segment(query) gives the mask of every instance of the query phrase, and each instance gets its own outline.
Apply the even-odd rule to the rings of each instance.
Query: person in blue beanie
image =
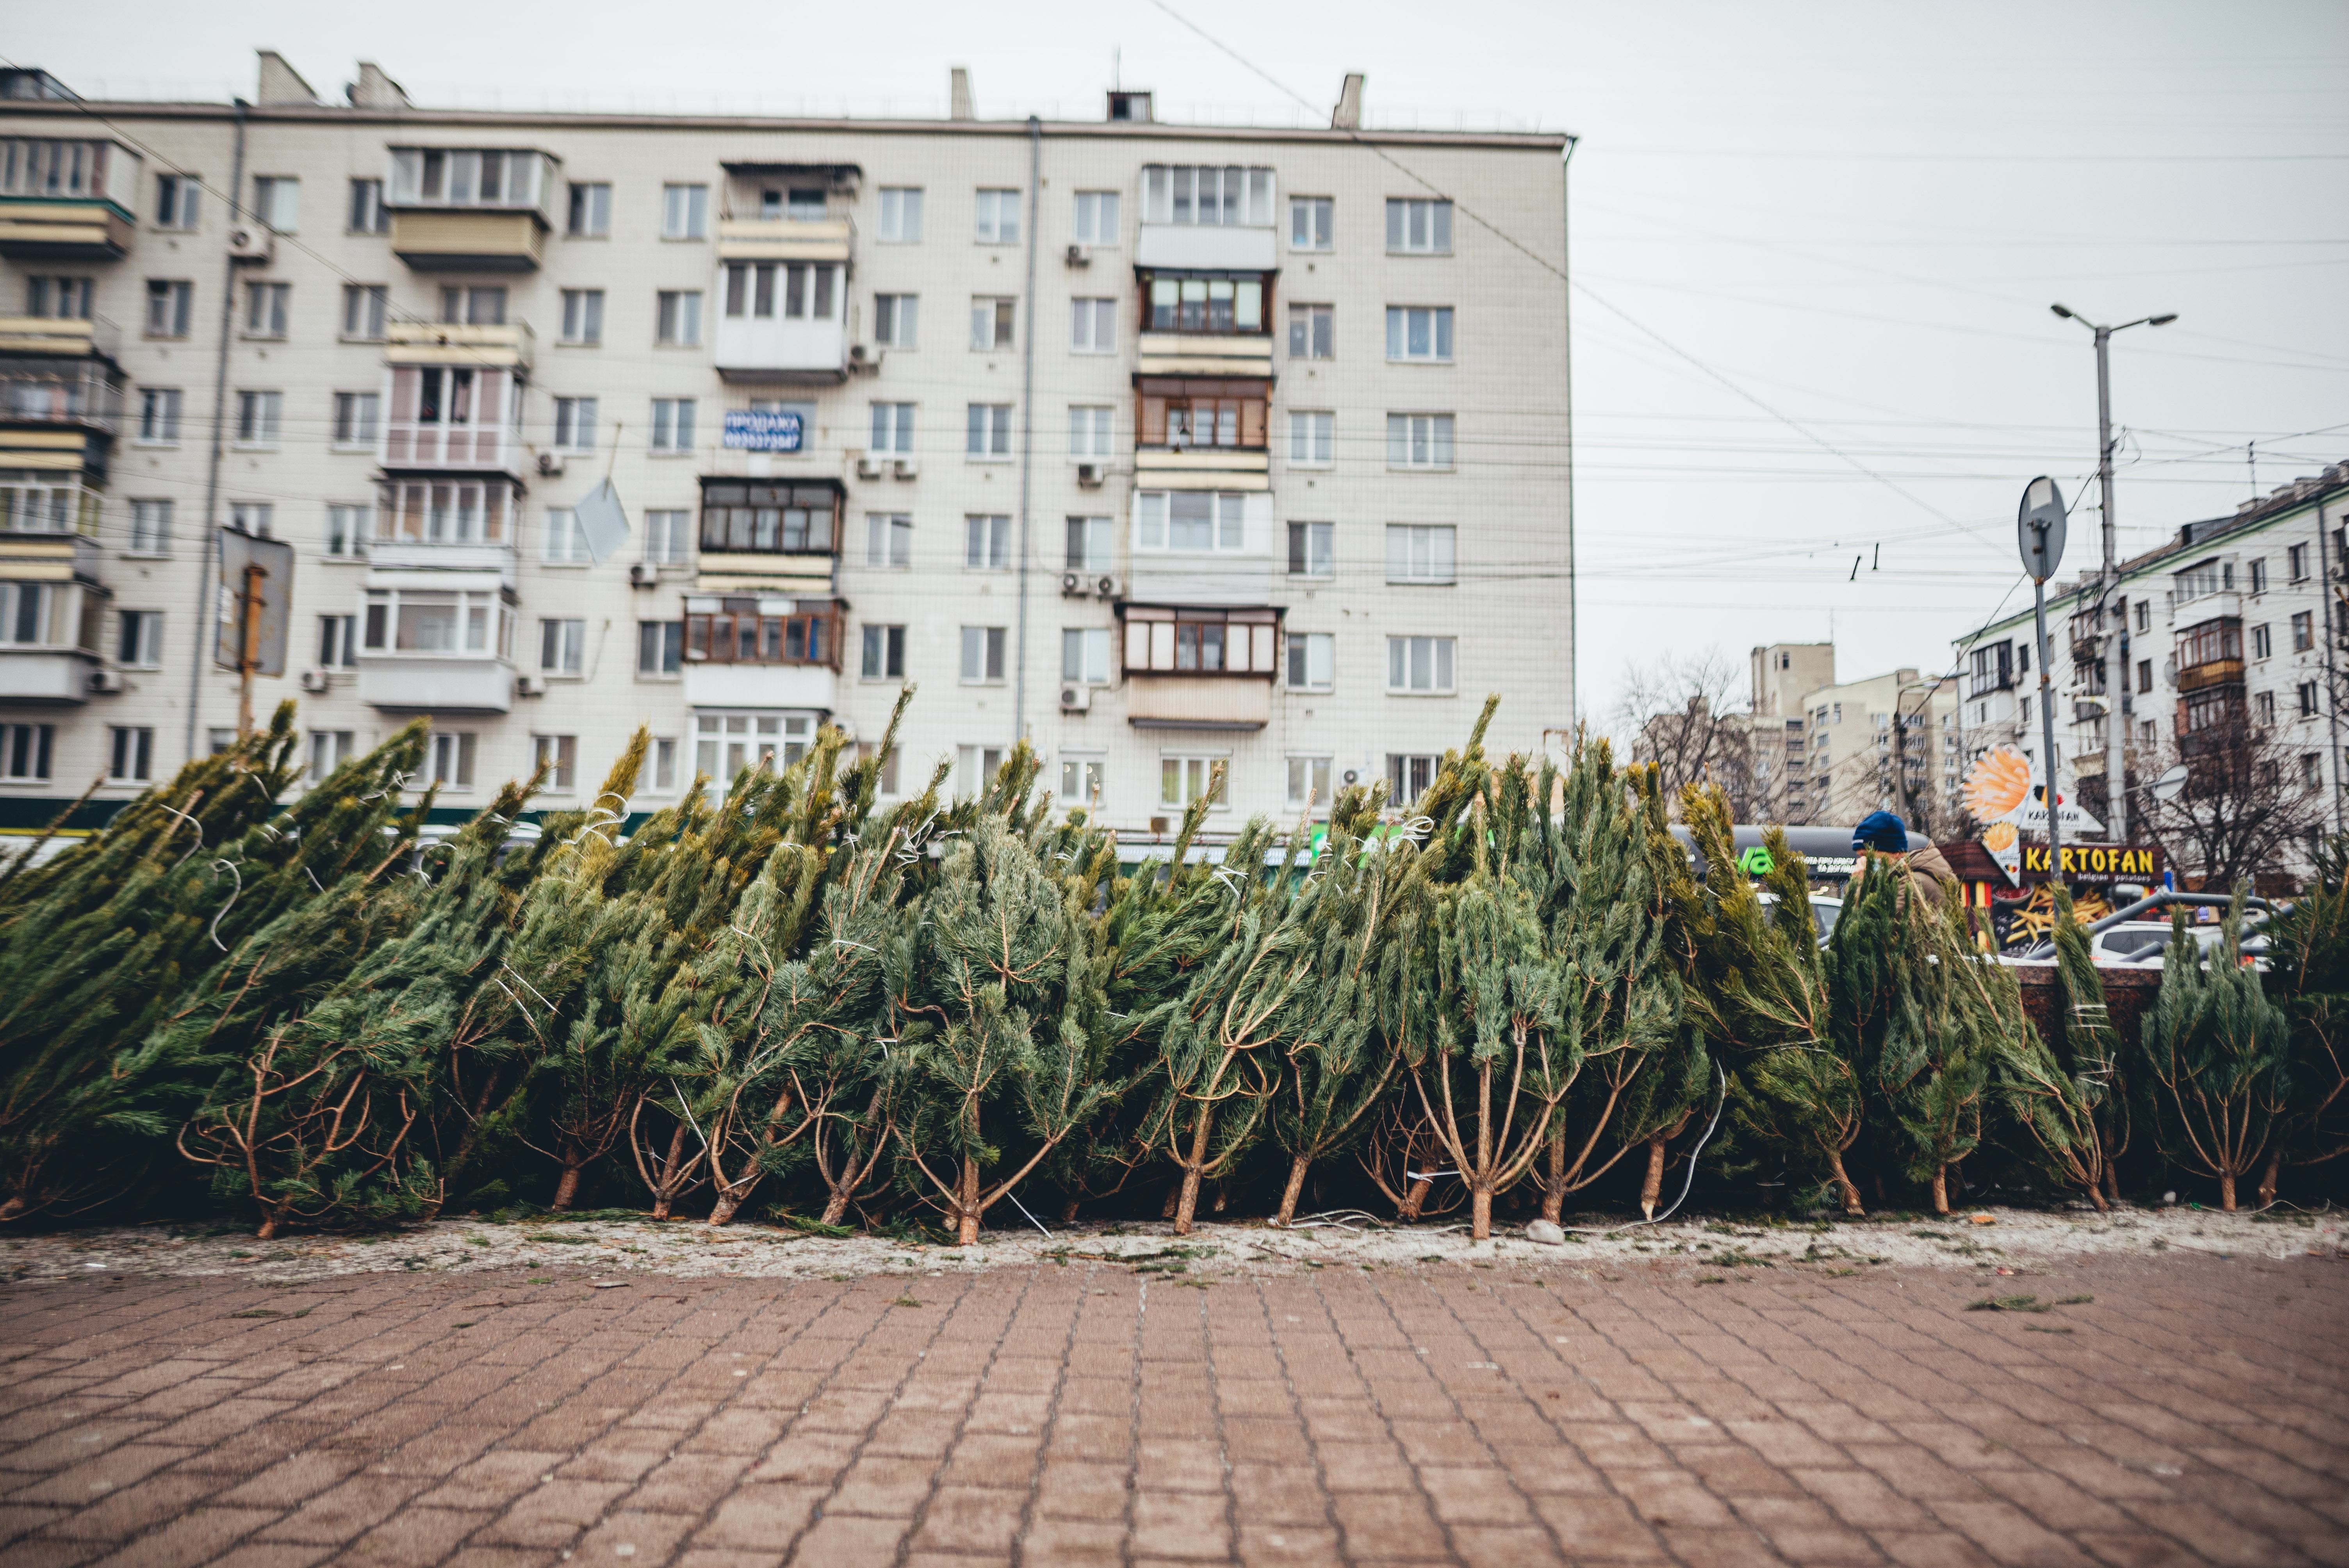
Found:
[[[1930,844],[1911,852],[1905,821],[1891,811],[1877,810],[1865,817],[1854,830],[1852,848],[1856,858],[1876,853],[1892,859],[1909,877],[1911,891],[1930,908],[1937,910],[1945,903],[1948,892],[1944,882],[1954,886],[1957,878],[1943,855]]]

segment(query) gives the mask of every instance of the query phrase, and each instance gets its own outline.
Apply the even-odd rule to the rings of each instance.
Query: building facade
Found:
[[[942,760],[968,791],[1023,737],[1044,757],[1044,787],[1136,834],[1162,831],[1204,792],[1224,828],[1253,811],[1295,816],[1352,780],[1416,795],[1492,690],[1505,697],[1490,745],[1530,751],[1573,727],[1562,137],[1362,132],[1354,81],[1328,130],[1246,131],[1155,123],[1147,93],[1114,93],[1100,123],[979,120],[961,77],[947,121],[819,121],[453,112],[418,108],[373,66],[334,104],[267,53],[253,104],[84,103],[33,72],[0,89],[0,819],[22,826],[82,792],[121,800],[233,730],[239,603],[220,591],[219,527],[293,548],[286,668],[254,683],[256,711],[293,697],[316,770],[428,717],[427,785],[460,811],[543,761],[551,808],[583,804],[637,725],[655,736],[634,808],[802,750],[827,720],[874,745],[905,685],[917,685],[885,787],[912,794]]]
[[[1811,823],[1814,802],[1808,746],[1808,694],[1835,685],[1835,646],[1830,644],[1777,645],[1750,650],[1751,685],[1748,717],[1754,789],[1761,820],[1793,825]]]
[[[1958,819],[1963,754],[1956,681],[1905,668],[1868,679],[1824,686],[1804,696],[1809,754],[1806,772],[1811,793],[1808,820],[1822,824],[1853,824],[1877,810],[1895,811],[1917,832],[1928,836],[1944,832]]]

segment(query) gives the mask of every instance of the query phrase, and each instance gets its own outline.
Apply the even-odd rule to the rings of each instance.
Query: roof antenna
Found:
[[[2251,494],[2256,497],[2258,493],[2256,454],[2256,440],[2252,439],[2247,446],[2247,454],[2249,464]]]
[[[1122,47],[1113,45],[1112,55],[1112,91],[1122,89]]]

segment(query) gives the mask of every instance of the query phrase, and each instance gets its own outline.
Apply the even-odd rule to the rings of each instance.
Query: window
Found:
[[[372,507],[364,504],[329,503],[326,509],[326,552],[330,557],[353,559],[362,554],[371,530]]]
[[[1116,302],[1113,298],[1077,298],[1072,301],[1071,350],[1080,353],[1111,354],[1117,348]]]
[[[706,552],[749,552],[763,553],[830,553],[838,547],[840,491],[827,485],[712,482],[704,485],[700,547]]]
[[[163,443],[176,442],[179,438],[182,396],[178,388],[144,388],[141,392],[139,438],[142,441]]]
[[[754,317],[760,319],[828,320],[833,317],[839,269],[832,265],[793,262],[738,262],[726,265],[723,310],[729,318]],[[778,281],[781,284],[779,312]]]
[[[610,231],[611,185],[607,182],[574,182],[569,185],[566,234],[572,238],[607,238]]]
[[[898,794],[899,763],[900,748],[892,746],[880,758],[876,794],[882,797],[894,797]],[[873,759],[878,750],[877,742],[861,741],[855,744],[854,761],[861,765]]]
[[[577,675],[583,672],[585,620],[577,618],[541,619],[541,648],[539,667],[544,672],[565,675]]]
[[[2232,621],[2219,620],[2202,624],[2181,634],[2177,651],[2177,661],[2181,669],[2193,669],[2220,661],[2240,659],[2242,651],[2240,626]]]
[[[444,324],[479,325],[502,325],[507,318],[508,289],[502,285],[443,285],[440,291],[440,320]]]
[[[1246,496],[1239,492],[1178,491],[1142,491],[1138,498],[1138,549],[1191,552],[1243,550],[1246,546]]]
[[[2135,608],[2137,632],[2142,634],[2149,631],[2150,602],[2141,598],[2137,603]]]
[[[166,173],[158,175],[156,209],[153,222],[158,228],[190,232],[197,226],[201,180],[194,175]]]
[[[1108,517],[1079,517],[1066,519],[1064,569],[1071,572],[1088,573],[1109,572],[1114,564],[1114,520]]]
[[[352,233],[377,234],[387,232],[389,228],[388,214],[384,205],[382,181],[376,179],[354,179],[349,181],[347,228]]]
[[[576,789],[576,761],[577,741],[575,736],[533,735],[533,762],[534,769],[543,769],[543,787],[554,792],[568,793]]]
[[[1002,765],[1005,750],[1002,747],[965,745],[957,748],[957,764],[958,787],[965,792],[975,794],[987,789]]]
[[[110,756],[109,777],[110,782],[144,782],[151,777],[154,730],[149,727],[110,727]]]
[[[868,566],[890,569],[905,569],[910,567],[913,526],[910,515],[874,513],[867,515],[867,540],[864,563]]]
[[[2308,545],[2295,544],[2287,547],[2287,560],[2290,581],[2296,583],[2308,579]],[[2257,592],[2264,587],[2264,562],[2254,562],[2253,591]]]
[[[1449,200],[1389,199],[1385,203],[1387,250],[1391,253],[1448,253],[1452,249],[1452,203]]]
[[[1287,781],[1286,804],[1290,810],[1327,810],[1331,799],[1332,758],[1321,756],[1291,756],[1287,758]]]
[[[901,624],[867,624],[862,628],[861,676],[867,680],[891,680],[904,678],[905,628]]]
[[[1287,685],[1289,689],[1302,691],[1326,691],[1331,688],[1334,676],[1334,637],[1332,634],[1291,632],[1288,640]]]
[[[601,344],[604,313],[605,291],[598,289],[566,289],[562,292],[562,317],[561,342],[577,346],[595,346]]]
[[[1288,570],[1292,576],[1328,577],[1334,575],[1334,524],[1330,522],[1290,522],[1288,526]]]
[[[1102,459],[1112,455],[1112,422],[1114,410],[1108,406],[1071,406],[1070,409],[1070,454],[1074,459]]]
[[[1453,358],[1453,310],[1449,307],[1416,307],[1389,306],[1386,312],[1388,360],[1409,362],[1450,362]]]
[[[704,184],[673,184],[663,187],[662,237],[666,240],[700,240],[706,238],[709,187]]]
[[[33,276],[26,278],[26,315],[52,319],[90,319],[92,315],[92,279],[63,276]]]
[[[1264,449],[1267,445],[1268,384],[1237,379],[1186,379],[1143,377],[1137,379],[1137,443],[1143,447],[1165,447],[1176,450],[1207,447]]]
[[[688,452],[693,449],[697,401],[692,398],[657,398],[652,401],[653,410],[651,449],[656,451]]]
[[[1258,334],[1268,330],[1263,313],[1264,284],[1263,274],[1155,271],[1144,274],[1143,285],[1149,307],[1148,331],[1217,335]]]
[[[2147,694],[2152,690],[2153,670],[2151,660],[2147,659],[2137,661],[2136,676],[2137,694]]]
[[[894,243],[916,243],[922,237],[923,189],[884,187],[880,189],[880,219],[878,237],[881,242]]]
[[[254,214],[262,224],[279,233],[293,233],[298,230],[299,180],[295,178],[279,176],[256,176],[254,181]]]
[[[144,330],[149,336],[180,338],[189,335],[192,300],[192,284],[186,281],[150,280],[147,284],[147,308]]]
[[[1293,250],[1328,252],[1333,248],[1333,199],[1325,197],[1292,197],[1289,203],[1290,222],[1289,245]]]
[[[1062,801],[1096,808],[1104,791],[1105,758],[1095,755],[1065,755],[1061,761],[1061,785],[1059,795]]]
[[[2176,573],[2175,603],[2183,604],[2209,594],[2220,592],[2223,586],[2230,586],[2231,568],[2222,569],[2221,562],[2213,559]]]
[[[1117,246],[1120,236],[1120,194],[1115,191],[1080,191],[1075,193],[1075,208],[1072,237],[1077,243],[1108,247]]]
[[[1268,168],[1169,166],[1151,165],[1143,170],[1143,222],[1184,225],[1272,227],[1275,223],[1273,171]]]
[[[880,346],[911,349],[917,346],[919,296],[907,294],[876,294],[874,302],[875,341]]]
[[[1334,313],[1331,305],[1292,303],[1289,307],[1289,321],[1288,356],[1292,359],[1329,360],[1334,358]]]
[[[2308,651],[2313,645],[2313,612],[2301,612],[2293,614],[2291,621],[2292,649],[2295,653]]]
[[[914,449],[915,418],[916,406],[911,403],[876,403],[871,405],[871,429],[870,450],[878,453],[911,453]]]
[[[1184,809],[1203,799],[1215,807],[1225,806],[1227,759],[1219,756],[1205,756],[1161,754],[1161,804],[1168,808]]]
[[[652,509],[644,513],[646,533],[645,560],[657,565],[687,565],[692,558],[690,512],[683,509]]]
[[[542,201],[541,190],[548,160],[543,154],[529,150],[457,150],[392,148],[390,202],[396,206],[538,209]]]
[[[1433,785],[1441,759],[1432,755],[1390,754],[1387,758],[1391,803],[1401,806],[1413,805]]]
[[[150,610],[123,610],[118,613],[117,663],[127,667],[150,668],[160,665],[162,612]]]
[[[435,732],[428,738],[427,778],[429,784],[445,789],[470,789],[473,782],[478,736],[472,732]]]
[[[551,508],[547,510],[543,557],[548,563],[586,565],[594,563],[584,527],[579,523],[574,509]]]
[[[158,555],[167,553],[170,548],[174,501],[166,500],[134,500],[131,503],[131,532],[129,549],[132,553]]]
[[[245,336],[282,338],[285,335],[287,311],[290,299],[290,284],[273,282],[249,282],[245,286],[246,301],[243,331]]]
[[[345,730],[313,730],[308,737],[308,781],[314,786],[322,782],[350,758],[355,748],[355,732]]]
[[[1005,677],[1007,632],[1002,627],[964,626],[960,632],[960,679],[963,684],[999,684]]]
[[[555,397],[553,444],[559,449],[578,451],[591,450],[595,448],[599,400],[594,397]]]
[[[332,437],[335,443],[342,445],[373,444],[378,437],[379,405],[379,393],[337,393],[334,395]]]
[[[2322,787],[2321,757],[2314,753],[2302,754],[2301,760],[2301,784],[2303,789],[2314,790]]]
[[[1289,461],[1294,464],[1326,465],[1333,461],[1334,412],[1322,410],[1291,410],[1289,414]]]
[[[354,667],[357,664],[356,634],[357,616],[345,614],[318,616],[318,660],[320,667],[329,669]]]
[[[657,291],[657,343],[667,346],[698,346],[700,341],[701,307],[703,296],[701,291]]]
[[[677,789],[678,742],[675,738],[654,738],[647,752],[636,783],[638,791],[670,792]]]
[[[970,404],[968,409],[967,454],[973,457],[1007,457],[1009,452],[1009,445],[1011,405]]]
[[[60,589],[38,583],[0,583],[0,643],[19,646],[57,645],[65,639],[55,634],[63,629],[53,624],[67,599]]]
[[[237,738],[234,728],[218,727],[208,727],[207,732],[207,748],[210,755],[218,756],[225,753],[235,745]]]
[[[0,726],[0,775],[10,780],[46,780],[50,779],[55,727],[52,724],[13,723]]]
[[[970,515],[966,518],[966,567],[986,570],[1008,570],[1010,565],[1010,518],[1007,515]]]
[[[697,713],[696,717],[696,768],[720,790],[745,769],[788,768],[802,757],[812,739],[813,722],[810,717],[765,713]]]
[[[1016,300],[1010,297],[990,296],[974,296],[971,307],[971,346],[974,351],[1010,350],[1016,346]]]
[[[273,445],[279,439],[282,403],[282,392],[242,390],[236,394],[237,404],[236,441],[246,445]]]
[[[682,621],[649,621],[638,623],[637,674],[641,676],[665,677],[677,676],[681,671],[684,626]]]
[[[1449,525],[1391,525],[1387,527],[1387,580],[1391,583],[1450,584],[1455,582],[1455,527]]]
[[[1435,636],[1392,636],[1387,639],[1389,665],[1388,687],[1391,692],[1441,694],[1454,690],[1454,655],[1456,638]]]
[[[2250,562],[2250,590],[2254,594],[2265,592],[2267,585],[2267,565],[2263,557]]]
[[[1390,414],[1387,418],[1388,465],[1392,468],[1447,469],[1454,465],[1454,416],[1448,414]]]
[[[2273,692],[2262,692],[2253,694],[2253,712],[2257,722],[2263,727],[2271,727],[2275,721],[2275,703]]]
[[[349,284],[344,286],[341,335],[346,340],[379,341],[385,336],[388,290],[386,285]]]
[[[1008,189],[979,189],[976,194],[976,220],[975,239],[980,243],[1012,245],[1019,242],[1019,191]]]
[[[2298,710],[2301,717],[2312,717],[2318,713],[2318,687],[2315,682],[2302,682],[2297,686]]]
[[[1111,663],[1112,633],[1109,628],[1068,628],[1063,631],[1062,681],[1078,684],[1106,685],[1112,679]]]
[[[512,618],[496,592],[464,592],[400,588],[366,590],[362,651],[458,656],[477,658],[508,654]]]

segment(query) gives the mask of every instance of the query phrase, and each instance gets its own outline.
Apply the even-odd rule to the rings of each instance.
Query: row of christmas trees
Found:
[[[2349,1082],[2338,1047],[2349,981],[2349,886],[2336,865],[2276,928],[2274,974],[2199,957],[2182,932],[2139,1039],[2116,1037],[2077,926],[2058,927],[2064,1026],[2051,1040],[2025,1019],[2013,972],[1975,954],[1959,920],[1888,863],[1857,882],[1829,942],[1816,941],[1799,861],[1778,843],[1763,889],[1734,872],[1723,803],[1699,791],[1678,802],[1713,873],[1693,876],[1651,777],[1588,741],[1565,769],[1482,751],[1492,707],[1401,825],[1373,790],[1341,794],[1319,843],[1257,820],[1214,862],[1193,846],[1206,804],[1188,813],[1170,860],[1122,865],[1112,834],[1040,795],[1024,747],[976,798],[876,800],[882,748],[851,764],[834,730],[785,770],[746,770],[719,799],[697,789],[621,833],[646,742],[639,735],[586,810],[544,814],[536,838],[513,832],[531,789],[512,784],[453,838],[433,838],[401,797],[425,747],[420,724],[297,795],[294,715],[141,798],[70,852],[0,868],[0,1219],[157,1211],[198,1171],[262,1227],[384,1223],[507,1198],[572,1207],[585,1191],[724,1223],[752,1203],[817,1224],[918,1218],[968,1243],[994,1211],[1155,1199],[1185,1233],[1203,1202],[1291,1220],[1312,1181],[1377,1191],[1403,1220],[1461,1209],[1482,1238],[1501,1199],[1559,1217],[1569,1196],[1603,1182],[1636,1191],[1645,1212],[1699,1174],[1841,1203],[1921,1191],[1946,1212],[1956,1174],[2109,1202],[2124,1160],[2271,1192],[2283,1163],[2318,1163],[2349,1148]]]

